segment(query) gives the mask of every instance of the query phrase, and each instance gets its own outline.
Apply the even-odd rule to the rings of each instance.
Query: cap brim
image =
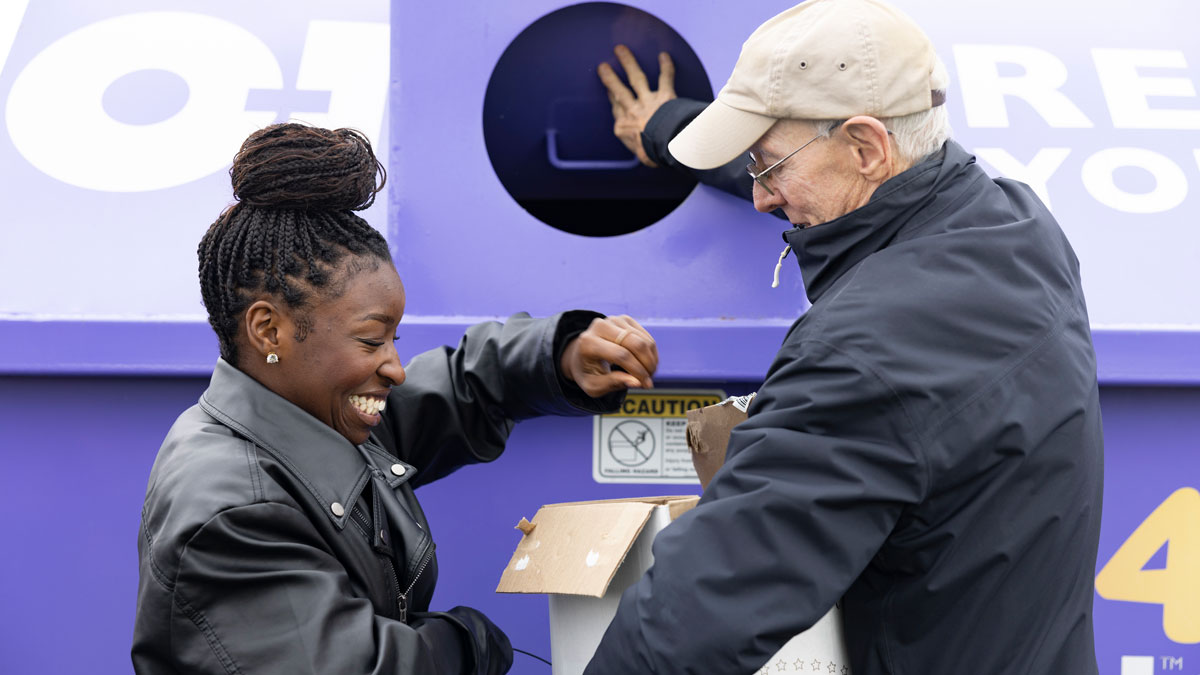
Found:
[[[747,151],[777,120],[774,118],[744,111],[732,107],[717,99],[703,111],[668,144],[668,150],[675,159],[686,166],[699,170],[712,169],[728,163]]]

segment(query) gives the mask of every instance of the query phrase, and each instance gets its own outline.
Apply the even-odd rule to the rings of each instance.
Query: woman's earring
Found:
[[[266,360],[267,364],[276,364],[279,362],[279,358],[277,354],[273,351],[267,353]]]

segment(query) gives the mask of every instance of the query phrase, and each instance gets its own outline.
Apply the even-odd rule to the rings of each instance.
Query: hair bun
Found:
[[[387,179],[385,170],[374,154],[369,141],[362,133],[351,129],[332,130],[295,123],[271,125],[248,136],[235,158],[230,173],[235,198],[246,205],[263,208],[338,211],[364,209],[371,205]]]

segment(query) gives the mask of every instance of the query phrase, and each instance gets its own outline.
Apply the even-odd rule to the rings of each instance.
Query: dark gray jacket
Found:
[[[1093,578],[1101,515],[1103,445],[1095,361],[1076,257],[1054,219],[1026,185],[989,176],[952,140],[942,152],[881,185],[868,204],[832,222],[783,234],[798,257],[811,307],[789,332],[744,422],[732,433],[726,462],[695,507],[657,536],[652,569],[626,593],[587,673],[752,673],[798,632],[808,629],[840,598],[853,675],[953,673],[1059,675],[1096,673],[1092,624]]]
[[[544,321],[516,315],[503,324],[489,323],[471,327],[457,350],[439,349],[417,356],[407,367],[407,380],[390,393],[383,422],[369,441],[360,447],[222,360],[199,404],[182,414],[165,439],[150,476],[139,539],[140,579],[132,654],[137,673],[401,673],[423,674],[504,672],[512,661],[507,639],[480,613],[465,607],[445,613],[427,611],[437,575],[432,538],[412,488],[442,477],[463,465],[498,458],[515,421],[541,414],[581,414],[613,410],[622,396],[591,399],[557,372],[558,357],[566,340],[598,315],[571,311]]]

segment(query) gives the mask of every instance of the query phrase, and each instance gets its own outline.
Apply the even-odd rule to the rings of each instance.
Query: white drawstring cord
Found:
[[[774,270],[772,288],[777,288],[779,285],[779,277],[782,266],[784,260],[791,250],[791,247],[789,243],[780,255],[779,260]]]

